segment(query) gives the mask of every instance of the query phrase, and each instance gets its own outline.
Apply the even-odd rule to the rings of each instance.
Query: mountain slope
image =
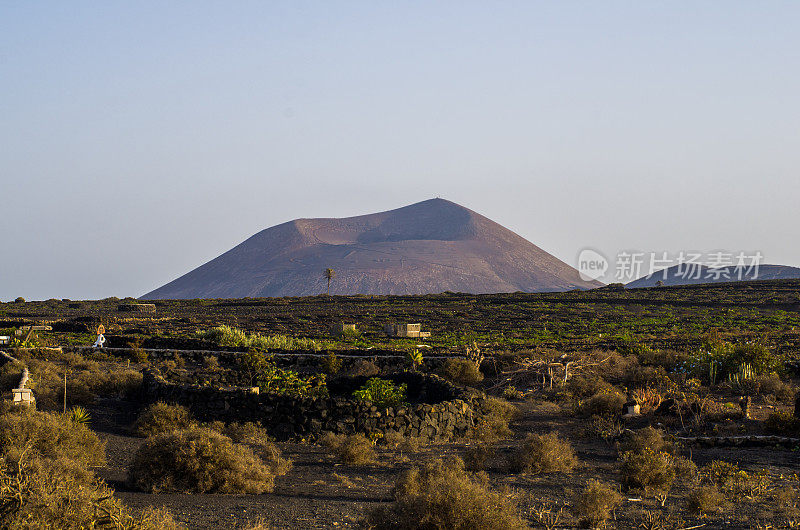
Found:
[[[697,266],[691,269],[684,265],[683,270],[677,265],[627,283],[626,288],[633,288],[654,287],[658,281],[662,281],[664,286],[758,280],[789,279],[800,279],[800,268],[788,266],[763,264],[756,269],[749,270],[746,266],[738,270],[734,267],[726,267],[712,268],[705,266]]]
[[[227,252],[181,277],[145,295],[144,299],[268,297],[314,295],[326,292],[325,268],[333,268],[336,274],[331,284],[331,294],[421,294],[448,291],[480,293],[526,291],[554,291],[598,287],[600,283],[582,281],[576,270],[506,228],[464,207],[442,199],[432,199],[394,210],[349,218],[299,219],[263,230]]]

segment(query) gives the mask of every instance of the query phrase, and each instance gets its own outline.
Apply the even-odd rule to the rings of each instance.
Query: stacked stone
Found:
[[[433,404],[423,403],[397,407],[380,408],[370,403],[342,397],[329,397],[305,398],[274,394],[259,394],[247,388],[226,389],[195,385],[180,385],[169,382],[151,370],[144,370],[142,392],[147,401],[162,401],[184,405],[201,421],[260,422],[278,440],[297,438],[315,438],[326,431],[342,434],[362,433],[384,436],[392,432],[429,441],[441,441],[465,434],[473,424],[473,407],[470,398],[480,400],[469,392],[460,392],[466,399],[456,398]],[[441,387],[444,383],[439,377],[414,374],[416,378],[429,379],[432,386]],[[453,387],[449,393],[459,394],[459,387]],[[443,392],[444,388],[437,388],[437,392]]]

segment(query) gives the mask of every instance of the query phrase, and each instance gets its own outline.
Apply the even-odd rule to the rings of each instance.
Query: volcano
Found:
[[[297,219],[263,230],[225,253],[175,280],[144,295],[142,299],[274,297],[317,295],[328,291],[324,272],[328,267],[336,272],[329,286],[331,295],[369,294],[374,295],[400,295],[438,293],[447,291],[473,293],[540,292],[595,288],[603,284],[582,280],[576,270],[508,229],[469,209],[438,197],[390,211],[346,218]]]

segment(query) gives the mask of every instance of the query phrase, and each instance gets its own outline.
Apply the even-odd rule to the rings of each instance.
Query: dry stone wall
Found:
[[[342,434],[364,433],[384,436],[391,432],[421,438],[427,441],[439,441],[462,435],[474,424],[474,410],[480,410],[484,398],[480,393],[454,385],[436,376],[414,373],[402,373],[382,376],[397,383],[407,383],[410,396],[416,403],[397,407],[379,408],[369,403],[346,397],[349,388],[358,388],[367,378],[352,378],[332,382],[328,385],[332,395],[328,397],[303,398],[274,394],[258,394],[247,388],[215,388],[206,386],[177,384],[167,381],[156,370],[148,369],[143,371],[142,393],[147,402],[162,401],[184,405],[201,421],[259,422],[277,439],[315,438],[327,431]]]

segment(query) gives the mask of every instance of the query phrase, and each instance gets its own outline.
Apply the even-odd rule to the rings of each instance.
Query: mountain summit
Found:
[[[227,252],[179,278],[145,295],[143,299],[271,297],[315,295],[326,292],[327,284],[322,272],[329,267],[336,272],[330,286],[331,294],[422,294],[448,291],[473,293],[557,291],[597,287],[600,283],[583,281],[576,270],[508,229],[473,211],[452,202],[436,198],[386,212],[345,218],[298,219],[263,230]]]

